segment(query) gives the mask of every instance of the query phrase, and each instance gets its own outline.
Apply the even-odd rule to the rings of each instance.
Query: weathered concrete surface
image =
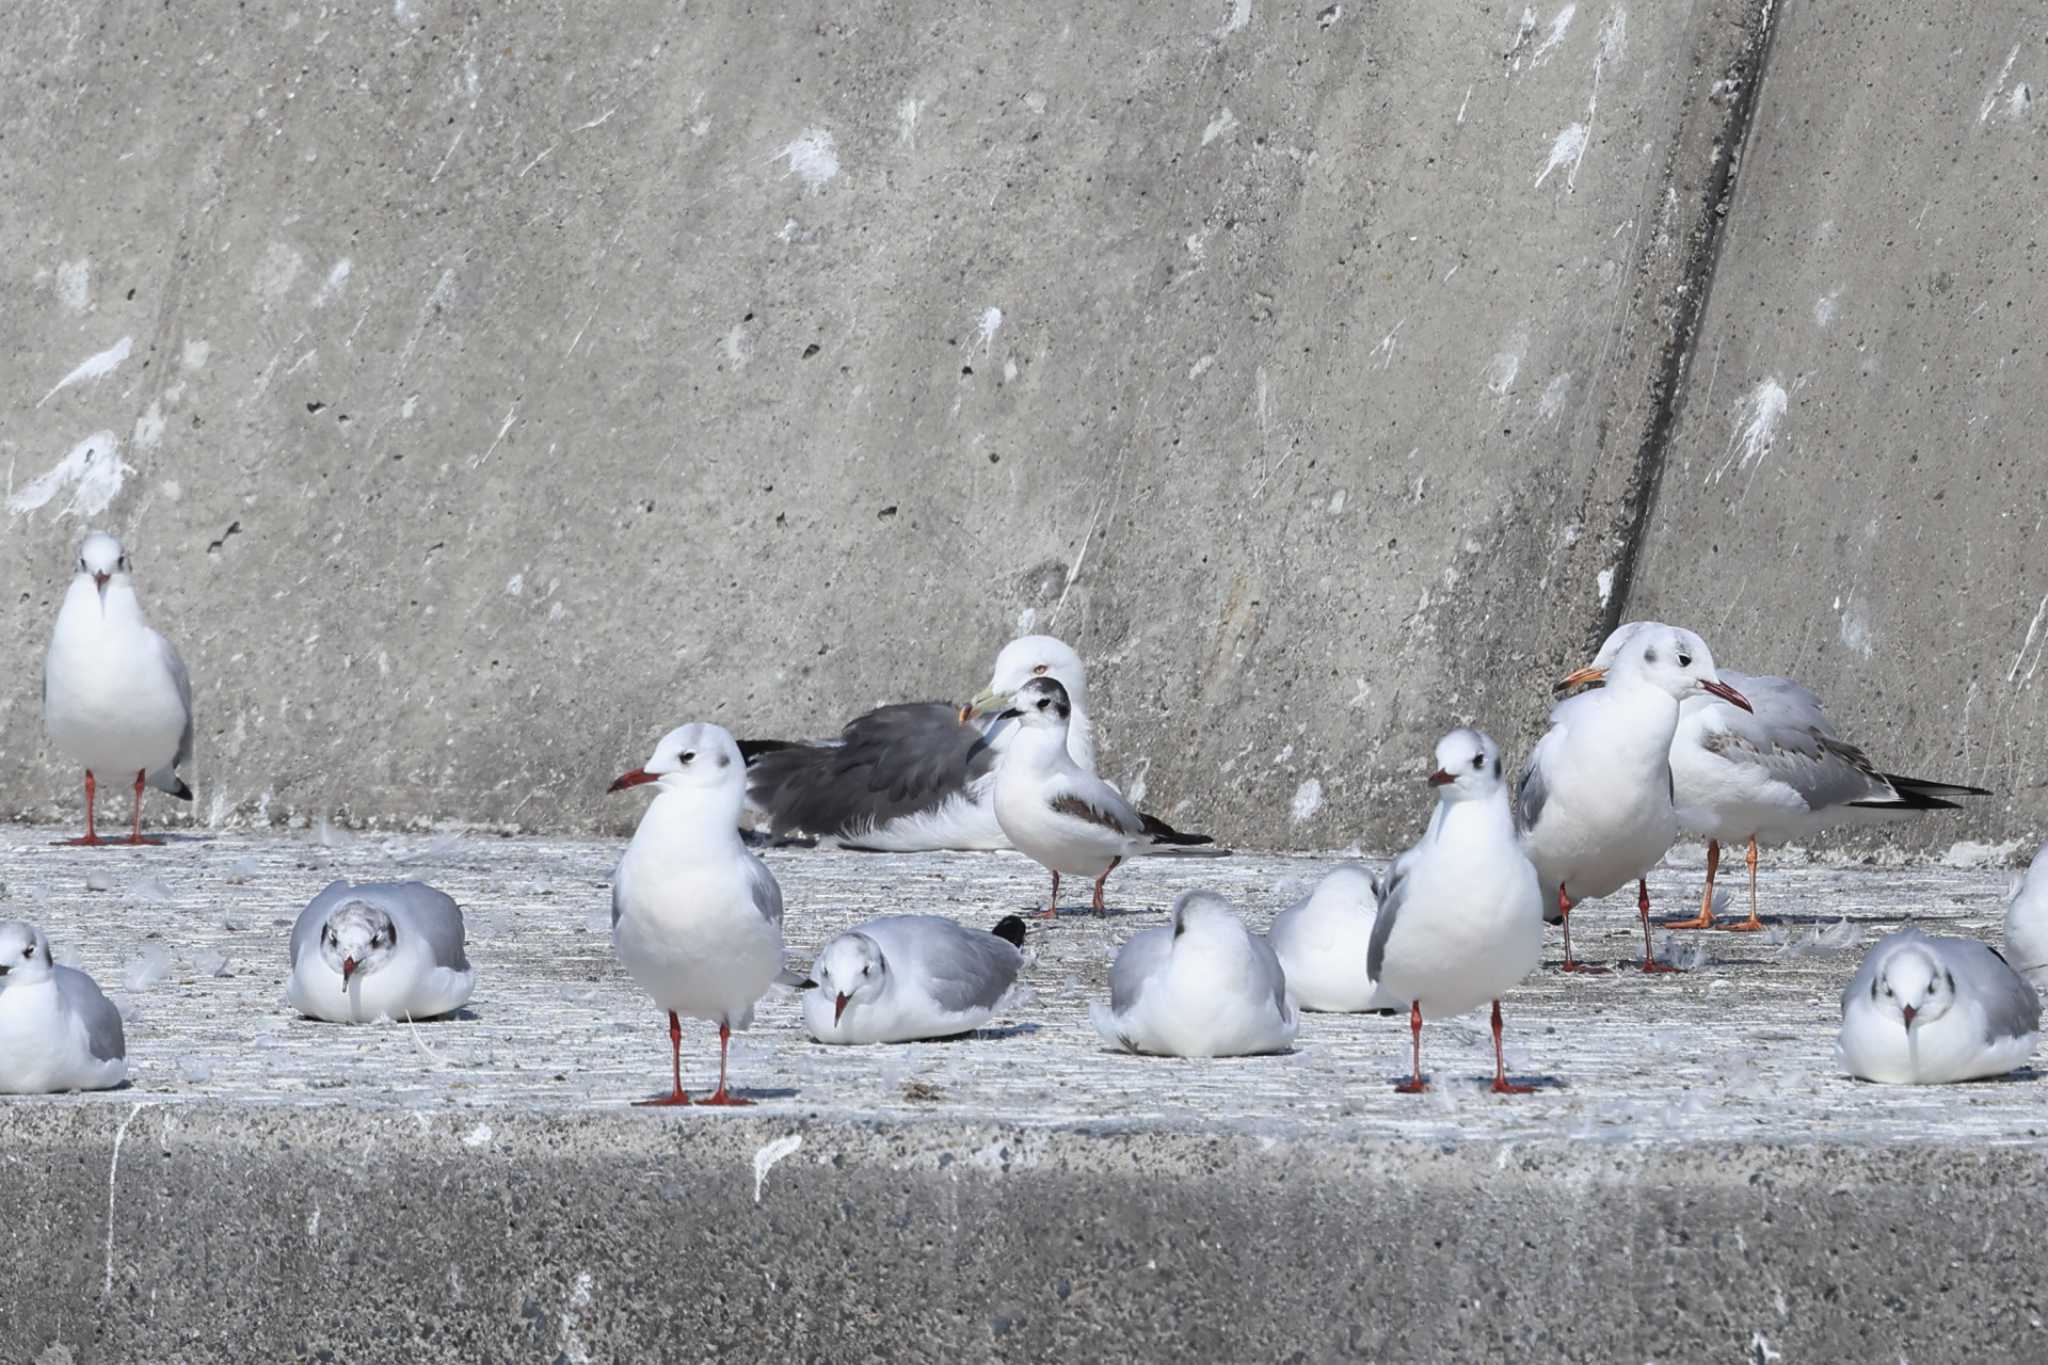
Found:
[[[1830,1061],[1837,995],[1859,952],[1810,950],[1819,927],[1863,946],[1904,917],[1995,940],[2002,872],[1767,865],[1765,913],[1787,917],[1786,942],[1710,935],[1711,959],[1682,977],[1532,978],[1507,1004],[1512,1065],[1546,1088],[1510,1102],[1480,1092],[1489,1052],[1476,1017],[1426,1031],[1435,1096],[1393,1095],[1407,1040],[1395,1019],[1309,1016],[1292,1056],[1196,1064],[1107,1053],[1087,1027],[1085,1001],[1105,993],[1110,950],[1191,884],[1224,888],[1259,925],[1329,859],[1147,860],[1117,873],[1114,915],[1033,928],[1029,999],[971,1041],[833,1050],[803,1039],[792,999],[771,998],[736,1052],[736,1080],[761,1101],[745,1115],[627,1109],[666,1075],[660,1023],[612,959],[601,926],[616,841],[221,838],[138,855],[49,848],[39,830],[0,837],[7,894],[128,1009],[136,1082],[123,1092],[0,1104],[0,1145],[13,1176],[0,1356],[28,1360],[61,1343],[75,1362],[147,1359],[408,1360],[795,1358],[952,1360],[1064,1358],[1369,1359],[2027,1359],[2039,1354],[2038,1241],[2045,1170],[2040,1078],[1915,1091],[1853,1084]],[[464,901],[481,982],[468,1017],[436,1025],[346,1028],[294,1019],[280,1000],[288,917],[328,878],[426,875]],[[1013,854],[911,859],[789,850],[766,855],[788,893],[790,942],[802,955],[860,916],[934,908],[976,924],[1027,903],[1043,889],[1036,868]],[[1618,902],[1581,912],[1587,955],[1624,957],[1635,939]],[[1680,865],[1653,880],[1659,902],[1679,908],[1699,873]],[[690,1029],[686,1081],[709,1077],[710,1035]],[[161,981],[141,970],[152,947],[171,959]]]
[[[1404,821],[1383,796],[1453,718],[1478,717],[1515,743],[1541,718],[1545,685],[1591,635],[1640,505],[1684,316],[1711,266],[1725,134],[1744,108],[1714,90],[1757,60],[1764,0],[1522,5],[942,6],[875,0],[813,11],[743,4],[483,7],[410,0],[370,12],[309,4],[146,6],[78,1],[12,15],[0,78],[22,95],[0,154],[0,259],[6,259],[0,449],[10,473],[0,626],[27,657],[45,635],[81,529],[103,523],[130,540],[148,605],[192,663],[200,720],[196,818],[204,825],[330,813],[387,824],[446,818],[585,832],[614,820],[596,793],[671,723],[706,716],[746,731],[814,733],[879,700],[972,691],[997,646],[1027,621],[1070,637],[1094,662],[1113,773],[1174,819],[1263,845],[1391,842]],[[0,698],[0,811],[71,817],[76,779],[43,744],[32,666]]]
[[[1793,0],[1783,4],[1689,386],[1628,601],[1629,614],[1692,621],[1724,660],[1750,671],[1791,673],[1821,691],[1845,730],[1893,770],[1978,783],[2002,794],[1961,828],[2031,847],[2048,821],[2048,674],[2039,667],[2048,648],[2048,492],[2039,440],[2048,373],[2039,187],[2048,157],[2040,94],[2048,78],[2038,7],[2007,2],[1928,10],[1905,6],[1842,8]],[[1927,824],[1900,833],[1920,845],[1947,843],[1954,827]]]

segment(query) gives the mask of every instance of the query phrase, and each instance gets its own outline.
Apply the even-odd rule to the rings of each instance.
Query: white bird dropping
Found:
[[[0,1092],[15,1094],[114,1088],[126,1080],[125,1039],[120,1014],[87,973],[55,964],[47,939],[38,928],[23,921],[0,922]]]
[[[1837,1057],[1851,1076],[1889,1084],[1941,1084],[2004,1074],[2029,1062],[2039,1044],[2041,1007],[2037,991],[1994,950],[1975,939],[1932,937],[1908,928],[1886,936],[1875,945],[1844,992]]]

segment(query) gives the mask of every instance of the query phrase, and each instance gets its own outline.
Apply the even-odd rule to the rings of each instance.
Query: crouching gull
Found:
[[[352,884],[338,879],[322,890],[300,913],[291,934],[288,949],[292,968],[286,992],[290,1005],[309,1017],[340,1023],[430,1019],[456,1012],[471,997],[476,973],[466,957],[464,920],[458,904],[446,894],[420,881]]]
[[[1392,996],[1367,969],[1367,955],[1378,911],[1377,891],[1372,877],[1361,865],[1343,865],[1327,873],[1307,895],[1275,916],[1267,935],[1281,963],[1298,1005],[1304,1010],[1335,1012],[1390,1011],[1409,1002]]]
[[[1070,703],[1063,685],[1047,675],[1026,681],[996,719],[1018,722],[997,767],[993,806],[1000,827],[1013,845],[1052,872],[1052,896],[1042,918],[1056,915],[1061,874],[1094,878],[1093,909],[1102,911],[1105,877],[1125,858],[1171,848],[1211,844],[1210,836],[1183,833],[1131,806],[1115,788],[1073,760],[1069,751]]]
[[[0,923],[0,1093],[23,1094],[114,1088],[127,1078],[123,1023],[117,1010],[87,973],[55,964],[48,941],[39,929],[23,921]]]
[[[1110,973],[1111,999],[1106,1008],[1099,1000],[1091,1003],[1091,1019],[1102,1038],[1129,1052],[1192,1058],[1239,1056],[1286,1051],[1296,1036],[1299,1019],[1282,967],[1265,937],[1247,931],[1227,901],[1211,891],[1189,891],[1175,900],[1168,925],[1137,933],[1119,950]]]
[[[1827,720],[1817,695],[1792,679],[1722,670],[1721,679],[1749,700],[1748,711],[1705,693],[1685,699],[1671,747],[1674,794],[1681,828],[1708,839],[1706,881],[1698,917],[1665,922],[1667,928],[1714,928],[1713,901],[1721,844],[1747,844],[1750,915],[1746,921],[1717,926],[1732,931],[1761,931],[1756,889],[1758,845],[1807,836],[1835,823],[1875,822],[1927,812],[1958,809],[1953,797],[1990,795],[1985,789],[1884,773],[1857,746],[1842,739]],[[1640,631],[1658,629],[1652,622],[1627,623],[1607,637],[1592,668],[1601,673]]]
[[[2005,1074],[2029,1062],[2039,1044],[2041,1005],[2036,991],[1995,950],[1973,939],[1928,936],[1910,928],[1886,936],[1875,945],[1843,993],[1838,1058],[1850,1075],[1890,1084],[1939,1084]]]
[[[658,789],[612,877],[613,946],[626,970],[668,1016],[673,1085],[671,1093],[641,1103],[657,1105],[690,1104],[680,1082],[681,1015],[718,1024],[721,1073],[717,1090],[697,1104],[746,1105],[726,1088],[730,1031],[749,1027],[756,1002],[781,975],[783,900],[778,883],[762,861],[743,844],[737,827],[744,800],[745,768],[736,742],[724,728],[710,724],[688,724],[666,733],[645,766],[625,773],[610,786],[612,792],[652,782]]]
[[[134,792],[130,844],[161,843],[140,834],[143,791],[146,784],[189,802],[193,794],[175,770],[191,758],[193,738],[191,691],[186,667],[175,648],[145,621],[123,546],[113,536],[95,531],[83,540],[75,573],[62,603],[45,660],[42,703],[46,728],[55,747],[84,770],[86,833],[68,844],[99,845],[94,816],[96,775],[123,785],[132,782]]]
[[[2044,843],[2034,857],[2027,871],[2012,886],[2004,921],[2004,938],[2014,967],[2038,986],[2048,982],[2048,843]]]
[[[1496,1070],[1491,1089],[1500,1094],[1529,1093],[1531,1088],[1510,1083],[1504,1065],[1500,997],[1537,967],[1542,953],[1545,901],[1536,870],[1519,846],[1498,748],[1487,734],[1461,727],[1439,740],[1429,781],[1438,791],[1438,809],[1421,839],[1394,862],[1383,889],[1365,963],[1367,974],[1395,999],[1409,1002],[1413,1056],[1412,1079],[1396,1086],[1403,1094],[1427,1091],[1420,1063],[1423,1019],[1453,1017],[1491,1001]]]
[[[1568,916],[1575,903],[1609,894],[1637,880],[1646,972],[1671,970],[1653,960],[1646,873],[1661,860],[1679,831],[1670,754],[1682,700],[1705,691],[1747,710],[1747,698],[1720,679],[1704,640],[1689,630],[1656,624],[1643,632],[1604,669],[1588,665],[1565,678],[1562,688],[1603,680],[1604,687],[1569,698],[1552,709],[1550,727],[1529,756],[1517,787],[1517,819],[1526,853],[1543,882],[1547,917],[1564,920],[1565,971],[1588,970],[1572,958]]]
[[[873,919],[831,940],[816,955],[802,1003],[805,1026],[814,1040],[829,1044],[891,1043],[951,1037],[971,1032],[987,1022],[1010,991],[1023,964],[1024,920],[1008,915],[987,932],[935,915],[895,915]]]
[[[1086,711],[1086,671],[1077,653],[1057,638],[1033,634],[1010,642],[998,654],[988,687],[969,707],[939,702],[894,704],[866,713],[847,723],[838,739],[814,743],[748,739],[739,745],[748,762],[748,803],[779,835],[802,831],[853,849],[898,851],[1009,849],[992,809],[993,771],[1012,728],[994,717],[1002,702],[1032,677],[1052,677],[1066,689],[1072,708],[1068,755],[1082,770],[1095,771],[1094,730]],[[977,721],[972,714],[977,707],[989,713]]]

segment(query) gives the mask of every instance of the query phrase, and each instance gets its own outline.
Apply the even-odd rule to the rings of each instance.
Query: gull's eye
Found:
[[[872,975],[872,964],[864,964],[862,971],[862,977],[868,977]]]
[[[1484,768],[1484,753],[1475,755],[1472,761],[1472,766],[1475,771]]]
[[[1048,670],[1048,665],[1041,663],[1032,669],[1032,676],[1043,676]]]
[[[1692,662],[1692,657],[1681,652],[1677,657],[1677,661],[1681,667],[1689,667]]]
[[[694,751],[688,751],[681,753],[678,757],[678,761],[683,764],[688,764],[694,759],[695,755]]]
[[[128,558],[124,553],[117,561],[117,568],[121,571],[126,572],[129,567],[129,562]]]
[[[1050,698],[1041,698],[1037,704],[1038,709],[1043,710],[1050,706]]]
[[[1927,995],[1931,996],[1935,995],[1937,989],[1935,983],[1930,982],[1927,988]]]
[[[1893,990],[1887,981],[1883,986],[1883,993],[1888,997],[1893,996]]]
[[[24,950],[22,955],[24,959],[28,959],[32,960],[34,956],[34,946],[31,942]]]

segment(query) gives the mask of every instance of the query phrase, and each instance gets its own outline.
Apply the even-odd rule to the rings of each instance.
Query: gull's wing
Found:
[[[941,1008],[955,1013],[994,1006],[1013,983],[1023,959],[1017,947],[991,933],[970,928],[939,916],[891,916],[863,925],[858,930],[874,939],[895,971],[912,969],[923,987]]]
[[[784,904],[779,884],[761,859],[749,850],[741,849],[743,862],[753,904],[762,917],[779,928],[783,922]],[[615,882],[615,900],[614,923],[617,917]]]
[[[1985,1043],[1990,1044],[2039,1032],[2042,1007],[2037,991],[1994,949],[1974,939],[1944,938],[1935,940],[1942,963],[1956,982],[1959,993],[1974,1001],[1983,1012],[1986,1025]]]
[[[1409,883],[1408,874],[1415,849],[1410,849],[1395,860],[1389,870],[1384,884],[1378,888],[1379,902],[1367,954],[1367,975],[1375,983],[1381,978],[1385,947],[1393,926],[1402,909]]]
[[[191,800],[191,790],[177,775],[176,770],[189,763],[193,750],[194,724],[189,674],[183,660],[175,648],[164,636],[149,628],[147,633],[176,686],[184,714],[184,723],[177,752],[169,767],[148,777],[150,784],[180,799]]]
[[[366,900],[381,905],[396,923],[403,922],[407,929],[419,934],[430,946],[435,966],[459,971],[468,969],[463,918],[458,904],[447,894],[423,882],[415,880],[395,883],[362,884],[353,888],[349,898]]]
[[[934,702],[888,705],[849,721],[837,742],[820,745],[794,744],[768,750],[756,740],[748,771],[749,798],[768,815],[777,834],[800,830],[824,836],[855,837],[893,820],[936,807],[989,772],[994,758],[983,728],[961,721],[957,706]]]
[[[1050,794],[1050,806],[1057,812],[1133,838],[1149,833],[1146,819],[1108,783],[1096,776],[1076,768],[1065,775]],[[1154,820],[1158,833],[1173,834],[1170,828]]]
[[[1163,927],[1143,931],[1129,939],[1118,953],[1110,970],[1111,1011],[1120,1016],[1129,1011],[1136,1003],[1145,986],[1156,973],[1164,968],[1171,951],[1172,933],[1170,928]]]
[[[105,1061],[125,1058],[125,1036],[120,1014],[88,974],[69,967],[59,965],[55,970],[55,981],[59,995],[67,1007],[76,1012],[85,1025],[89,1050],[95,1059]]]
[[[1285,972],[1267,935],[1247,932],[1252,959],[1256,990],[1263,996],[1269,999],[1283,1023],[1292,1017],[1287,991]]]

